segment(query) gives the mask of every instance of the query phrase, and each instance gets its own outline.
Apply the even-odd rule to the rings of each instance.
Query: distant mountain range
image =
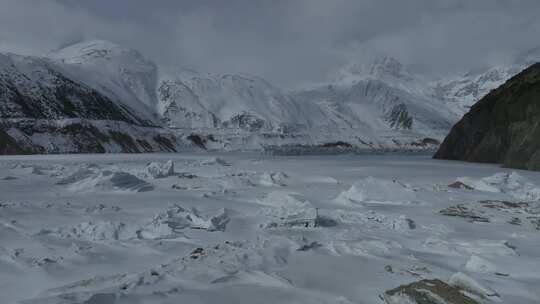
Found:
[[[494,67],[440,80],[413,73],[394,58],[382,57],[367,65],[351,64],[341,68],[335,80],[292,91],[279,88],[259,77],[233,74],[213,75],[172,67],[160,67],[136,51],[103,40],[92,40],[75,44],[53,52],[45,58],[0,53],[0,154],[25,153],[142,152],[175,151],[196,147],[207,149],[237,150],[287,149],[292,147],[341,149],[412,150],[436,148],[452,126],[477,100],[526,66],[539,52],[533,51],[518,58],[514,64]]]

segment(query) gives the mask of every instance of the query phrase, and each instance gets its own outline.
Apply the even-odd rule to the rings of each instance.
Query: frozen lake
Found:
[[[101,304],[124,303],[383,303],[385,291],[422,279],[438,279],[447,282],[453,277],[467,277],[468,295],[480,303],[540,303],[540,267],[540,173],[506,169],[493,165],[433,160],[429,156],[405,155],[270,156],[247,153],[138,154],[9,156],[0,157],[0,303],[84,303]]]

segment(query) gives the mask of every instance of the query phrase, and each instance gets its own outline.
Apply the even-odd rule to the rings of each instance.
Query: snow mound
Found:
[[[334,201],[343,204],[348,204],[362,202],[388,204],[394,204],[398,205],[405,204],[415,201],[416,195],[412,188],[395,180],[391,181],[372,177],[369,177],[356,182],[347,190],[341,193]]]
[[[524,177],[515,172],[502,172],[480,179],[475,179],[468,177],[462,177],[457,179],[457,181],[473,189],[481,191],[497,193],[503,193],[511,196],[517,199],[528,201],[533,201],[540,200],[540,188],[539,188]]]
[[[451,276],[449,280],[450,285],[463,290],[479,296],[483,298],[488,298],[499,297],[499,295],[494,291],[484,286],[472,278],[463,273],[459,272]]]
[[[41,230],[37,235],[48,235],[66,239],[81,239],[91,241],[122,240],[133,238],[135,235],[132,230],[126,224],[119,222],[97,221],[99,222],[84,222],[74,226],[68,227],[63,227],[52,230]]]
[[[90,303],[88,299],[104,299],[95,295],[120,294],[127,304],[154,297],[157,302],[162,302],[163,295],[172,294],[185,290],[184,286],[202,286],[211,284],[225,286],[251,286],[289,289],[292,285],[289,281],[272,272],[268,271],[268,267],[286,264],[293,247],[298,246],[288,240],[274,237],[253,243],[244,241],[223,242],[207,247],[197,247],[188,255],[175,260],[141,272],[103,276],[96,276],[41,292],[37,303]],[[305,303],[318,303],[317,298],[309,299]],[[237,301],[227,298],[223,303],[236,303]],[[344,303],[342,302],[326,301],[323,303]],[[101,304],[110,302],[95,302]],[[233,298],[238,299],[236,293]],[[292,303],[296,301],[287,301]]]
[[[149,176],[150,176],[155,179],[169,177],[169,176],[173,176],[175,173],[175,166],[173,161],[171,160],[170,160],[165,163],[152,162],[148,164],[146,170]]]
[[[485,273],[495,273],[498,271],[498,267],[494,264],[486,259],[481,257],[477,255],[472,255],[465,265],[465,269],[472,272]]]
[[[175,204],[167,210],[158,214],[153,218],[137,232],[138,237],[142,239],[150,239],[173,238],[184,229],[200,229],[210,231],[225,231],[227,223],[230,221],[227,209],[222,209],[216,214],[209,216],[205,216],[196,208],[187,209]]]
[[[176,238],[181,233],[183,229],[199,229],[209,231],[224,231],[229,220],[227,209],[222,209],[216,214],[209,216],[202,215],[200,211],[195,208],[187,209],[176,205],[163,212],[158,214],[149,221],[143,224],[141,223],[131,225],[120,222],[100,221],[94,221],[85,222],[72,226],[67,226],[54,229],[42,229],[37,235],[53,236],[64,239],[78,239],[90,241],[99,241],[141,239],[169,239]]]
[[[282,172],[263,172],[260,177],[259,184],[263,186],[269,187],[276,186],[286,186],[286,183],[284,182],[288,177],[288,175]]]
[[[72,175],[64,179],[59,182],[60,185],[68,185],[68,189],[72,191],[92,191],[96,190],[105,191],[117,191],[140,192],[144,192],[153,190],[154,186],[129,173],[121,171],[114,171],[106,170],[98,172],[90,171],[86,171],[83,169],[76,172]]]

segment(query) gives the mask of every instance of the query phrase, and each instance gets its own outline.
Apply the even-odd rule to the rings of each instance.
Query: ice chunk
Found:
[[[200,211],[195,208],[187,209],[175,204],[165,211],[156,215],[152,220],[140,229],[137,233],[139,238],[148,239],[173,238],[184,229],[201,229],[209,231],[224,231],[229,220],[227,209],[221,209],[217,214],[207,217],[200,214]]]
[[[311,203],[305,200],[301,200],[297,197],[292,192],[280,191],[273,191],[266,195],[264,198],[257,201],[260,205],[261,204],[272,208],[265,210],[271,215],[280,218],[286,218],[303,217],[315,218],[315,208],[311,204]]]
[[[260,185],[269,187],[276,186],[286,186],[285,179],[289,178],[288,177],[285,173],[281,172],[265,172],[261,174],[261,176],[259,182]]]
[[[259,203],[268,207],[262,209],[262,213],[267,216],[272,218],[272,221],[265,226],[269,228],[278,227],[300,227],[311,228],[319,226],[334,226],[338,223],[329,218],[323,218],[319,217],[317,209],[307,200],[302,200],[293,193],[281,191],[275,191],[270,193],[265,197],[257,201]]]
[[[175,166],[173,161],[171,160],[170,160],[165,163],[152,162],[148,164],[146,169],[149,176],[156,179],[159,178],[163,178],[167,177],[172,176],[175,174]]]
[[[335,199],[335,202],[343,204],[347,204],[361,202],[395,204],[402,204],[411,202],[415,200],[416,196],[415,192],[410,187],[395,180],[390,180],[380,179],[372,177],[369,177],[358,181],[353,184],[350,189],[343,192]]]

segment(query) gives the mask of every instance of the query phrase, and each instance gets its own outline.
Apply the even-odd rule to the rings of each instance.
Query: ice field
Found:
[[[540,173],[506,169],[491,165],[432,160],[428,155],[376,155],[274,156],[245,153],[185,153],[181,154],[144,154],[0,156],[0,303],[82,303],[99,304],[152,303],[412,303],[405,289],[396,293],[395,288],[424,280],[435,280],[452,292],[457,290],[472,303],[540,303]],[[442,303],[454,303],[440,295]]]

